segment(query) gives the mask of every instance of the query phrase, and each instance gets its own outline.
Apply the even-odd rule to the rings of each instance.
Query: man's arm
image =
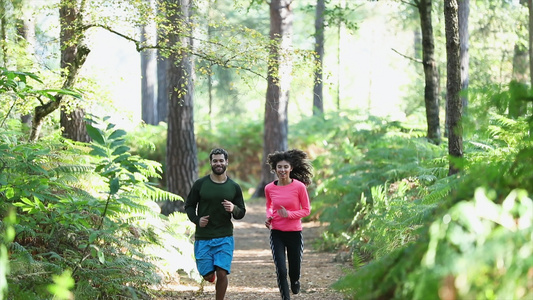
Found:
[[[191,189],[189,193],[185,202],[185,211],[190,221],[197,225],[201,225],[199,223],[199,219],[200,219],[197,214],[197,205],[199,201],[199,191],[197,187],[196,182]]]
[[[241,219],[245,216],[246,210],[244,201],[242,191],[239,185],[237,183],[236,185],[236,194],[234,199],[233,200],[234,208],[232,214],[234,219]]]

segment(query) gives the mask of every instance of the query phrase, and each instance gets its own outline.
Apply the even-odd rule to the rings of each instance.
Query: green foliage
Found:
[[[0,241],[0,300],[4,298],[8,288],[7,280],[6,279],[9,273],[10,269],[9,263],[8,250],[7,246],[12,242],[15,236],[15,231],[13,226],[16,222],[15,212],[9,211],[6,217],[0,223],[1,238]]]
[[[132,132],[125,137],[127,146],[131,148],[130,152],[135,155],[139,155],[142,158],[160,163],[162,171],[166,169],[166,152],[167,130],[166,123],[161,123],[155,126],[154,125],[144,124],[135,128]],[[149,179],[156,183],[160,187],[164,187],[166,182],[163,171],[160,177],[156,176]]]
[[[16,209],[18,223],[13,226],[15,233],[13,242],[9,244],[11,273],[7,276],[9,287],[8,297],[16,295],[25,299],[49,299],[51,290],[56,297],[68,297],[70,291],[77,299],[87,299],[124,297],[145,298],[151,293],[151,286],[157,284],[168,274],[183,270],[192,277],[196,276],[190,235],[192,231],[188,222],[184,222],[184,214],[169,219],[161,215],[159,207],[155,201],[166,199],[181,201],[180,197],[161,190],[147,180],[151,177],[157,177],[161,170],[160,164],[130,154],[125,142],[127,133],[104,121],[101,126],[95,122],[88,126],[88,131],[94,141],[91,145],[73,143],[65,140],[58,142],[58,137],[54,135],[32,144],[21,142],[16,131],[2,130],[0,149],[0,214],[4,216],[9,210]],[[72,286],[69,278],[76,283]]]
[[[351,232],[361,227],[362,219],[366,213],[363,206],[371,206],[375,202],[383,202],[389,208],[395,206],[396,200],[400,203],[408,203],[414,199],[416,191],[407,192],[402,186],[422,187],[433,181],[436,177],[443,173],[446,163],[425,165],[425,163],[445,153],[444,148],[430,144],[424,139],[419,137],[422,133],[415,129],[407,128],[400,124],[376,118],[340,118],[326,119],[325,124],[320,125],[326,133],[323,142],[328,150],[316,157],[314,164],[317,171],[315,175],[317,187],[313,202],[313,211],[323,220],[328,223],[332,232],[343,232],[347,229]],[[390,190],[380,190],[373,188],[388,182],[394,182]],[[398,199],[391,200],[387,199],[393,191],[399,193]],[[340,240],[339,244],[343,244],[347,241]],[[351,225],[346,229],[346,223]]]
[[[447,177],[447,160],[444,149],[430,144],[411,133],[406,135],[405,127],[387,124],[383,133],[378,129],[359,143],[339,143],[334,147],[345,152],[347,167],[331,162],[336,171],[317,190],[317,196],[326,208],[318,212],[322,221],[330,224],[324,249],[337,249],[342,246],[353,250],[354,262],[368,262],[364,265],[354,264],[354,270],[336,283],[335,287],[354,299],[432,299],[442,297],[443,293],[457,299],[502,299],[509,295],[514,299],[529,299],[531,294],[527,278],[533,263],[531,259],[532,213],[533,205],[528,195],[533,189],[533,143],[528,132],[531,120],[523,117],[514,119],[489,112],[484,131],[471,134],[475,139],[465,139],[463,173],[456,177]],[[354,124],[355,133],[361,135],[361,123],[369,125],[366,121]],[[320,163],[328,162],[326,158],[321,158]]]
[[[67,299],[72,299],[74,294],[70,291],[74,286],[74,281],[71,276],[71,273],[67,270],[60,275],[56,275],[52,276],[53,278],[54,284],[48,286],[48,291],[53,294],[55,299],[60,299],[58,300]]]
[[[504,299],[508,297],[515,299],[529,299],[531,295],[527,275],[533,264],[531,257],[533,249],[531,241],[532,229],[533,203],[524,190],[513,190],[501,204],[494,203],[495,198],[490,199],[484,189],[478,189],[474,198],[470,201],[463,201],[453,206],[449,211],[430,225],[429,230],[422,230],[420,239],[390,252],[386,255],[363,266],[336,283],[335,288],[343,291],[352,299],[374,299],[386,297],[388,299],[436,299],[445,294],[461,299]]]
[[[197,135],[198,155],[200,167],[199,176],[210,173],[209,154],[213,148],[220,147],[226,149],[229,154],[229,163],[228,172],[229,176],[239,180],[244,185],[242,190],[246,192],[246,187],[254,188],[260,174],[261,168],[263,136],[263,122],[258,120],[248,120],[240,122],[235,122],[230,126],[220,126],[215,130],[206,126],[201,126],[198,130]]]
[[[219,126],[212,128],[207,124],[197,126],[196,138],[197,142],[199,163],[199,176],[210,173],[209,154],[214,147],[221,147],[226,149],[229,153],[229,157],[230,165],[228,169],[228,174],[233,178],[238,180],[244,187],[250,188],[255,188],[259,177],[260,177],[262,153],[261,149],[263,141],[262,130],[263,132],[263,121],[255,120],[244,120],[240,122],[235,122],[230,126]],[[162,163],[162,171],[165,170],[167,129],[165,122],[156,126],[146,125],[139,127],[130,135],[126,136],[126,144],[131,148],[131,152],[137,154],[141,157]],[[162,176],[149,178],[160,187],[164,187],[166,183],[163,171]]]
[[[528,299],[533,296],[527,275],[533,266],[533,245],[532,240],[533,202],[525,190],[513,190],[500,205],[496,193],[478,188],[472,201],[462,201],[451,208],[443,217],[438,219],[431,225],[429,246],[419,269],[409,279],[418,284],[411,291],[414,299],[425,299],[432,293],[437,296],[435,285],[456,294],[460,299],[478,298],[483,295],[488,299],[501,299],[509,297],[513,299]]]
[[[42,84],[41,79],[36,74],[29,72],[12,71],[5,68],[0,68],[0,98],[2,105],[0,110],[2,120],[0,124],[4,124],[16,107],[24,105],[24,103],[36,98],[40,100],[44,98],[54,102],[56,94],[68,95],[77,98],[81,98],[81,96],[78,92],[62,89],[41,89],[36,87],[32,84]]]

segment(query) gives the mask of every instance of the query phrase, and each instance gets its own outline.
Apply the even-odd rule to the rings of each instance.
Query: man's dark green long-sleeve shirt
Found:
[[[231,220],[233,214],[233,219],[242,219],[246,211],[242,191],[239,185],[229,178],[223,183],[216,183],[212,181],[209,175],[199,178],[193,185],[185,202],[185,210],[189,218],[196,226],[195,239],[201,240],[232,236],[233,234],[233,224]],[[233,213],[226,212],[222,203],[226,199],[234,204],[234,208]],[[199,224],[200,217],[209,215],[209,221],[206,227],[200,227]]]

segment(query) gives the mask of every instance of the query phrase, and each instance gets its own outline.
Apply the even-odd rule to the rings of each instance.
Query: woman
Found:
[[[311,183],[312,167],[304,151],[294,149],[289,151],[270,153],[267,158],[267,162],[278,179],[266,185],[265,189],[266,205],[266,227],[270,229],[270,242],[274,263],[276,267],[278,286],[283,300],[290,300],[290,295],[287,277],[286,257],[288,261],[290,285],[292,292],[297,295],[300,290],[300,272],[303,252],[302,219],[310,214],[310,202],[306,187]]]

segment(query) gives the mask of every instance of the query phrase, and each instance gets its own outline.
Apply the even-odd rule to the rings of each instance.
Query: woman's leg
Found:
[[[291,284],[291,289],[294,294],[298,294],[300,289],[300,278],[301,266],[303,255],[303,249],[304,245],[302,231],[296,232],[287,232],[291,235],[287,240],[286,247],[287,245],[287,254],[289,270],[289,276]]]
[[[278,285],[281,294],[282,300],[290,300],[290,293],[288,284],[287,279],[287,270],[286,263],[285,246],[283,236],[284,232],[276,230],[271,230],[270,239],[270,244],[276,269]]]

